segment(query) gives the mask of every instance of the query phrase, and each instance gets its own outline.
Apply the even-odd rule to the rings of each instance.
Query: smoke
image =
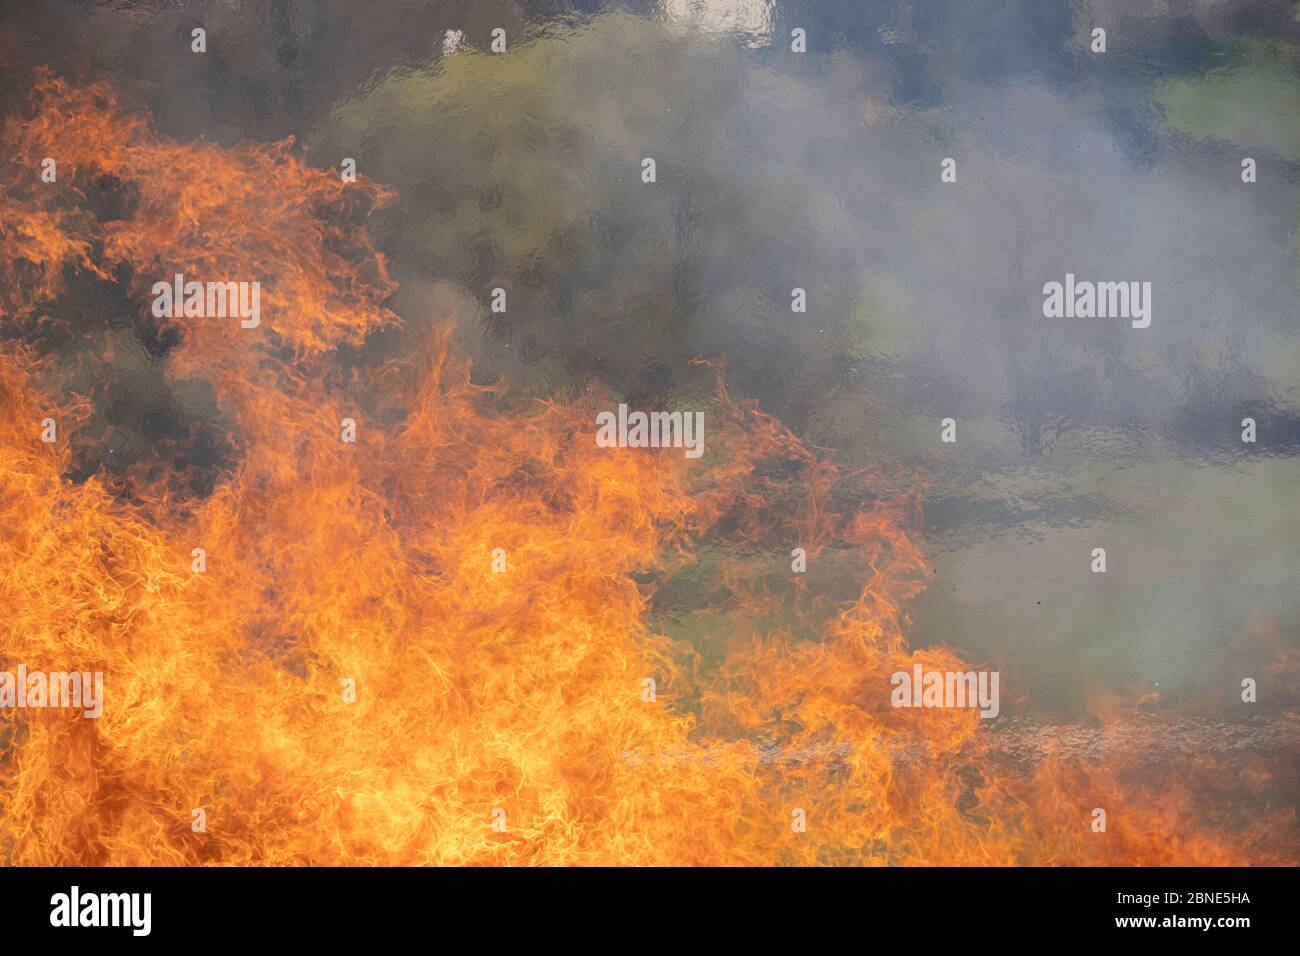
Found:
[[[1300,443],[1297,397],[1297,163],[1293,127],[1298,27],[1287,3],[1153,5],[977,2],[723,4],[391,3],[379,10],[340,3],[43,5],[7,11],[3,25],[5,110],[18,111],[31,68],[44,63],[71,77],[113,76],[169,136],[223,143],[297,136],[309,163],[327,169],[353,157],[364,177],[395,187],[401,200],[376,216],[375,235],[402,287],[392,305],[410,329],[377,333],[343,361],[363,363],[406,351],[430,313],[455,309],[479,379],[538,396],[602,385],[633,404],[691,403],[713,385],[692,358],[725,357],[729,385],[850,463],[919,468],[928,475],[927,530],[934,582],[917,607],[915,641],[957,644],[1019,673],[1020,687],[1041,707],[1081,708],[1093,679],[1119,691],[1134,686],[1186,705],[1218,699],[1243,676],[1225,648],[1261,621],[1292,634],[1300,620],[1285,590],[1298,536],[1294,462]],[[239,449],[202,380],[175,386],[163,374],[169,346],[132,320],[112,281],[88,280],[70,301],[105,300],[113,359],[100,347],[55,342],[95,386],[100,442],[82,451],[76,474],[146,461],[159,433],[190,444],[216,477]],[[1069,273],[1088,279],[1151,281],[1155,319],[1145,331],[1118,320],[1045,320],[1041,287]],[[1088,573],[1088,553],[1100,545],[1112,556],[1106,576]],[[1096,24],[1108,29],[1108,53],[1091,54],[1087,37]],[[192,26],[209,31],[209,54],[188,52]],[[1223,93],[1252,105],[1221,122]],[[488,52],[494,28],[510,37],[507,57]],[[940,419],[957,420],[956,444],[939,442]],[[442,54],[447,29],[465,34],[459,53]],[[488,311],[491,289],[507,290],[507,312]],[[793,28],[807,30],[808,53],[789,51]],[[1239,440],[1245,416],[1258,422],[1257,444]],[[942,158],[957,160],[957,182],[940,182]],[[1257,160],[1259,181],[1242,183],[1240,161]],[[792,289],[806,290],[808,312],[791,312]],[[656,183],[641,182],[644,158],[656,159]]]

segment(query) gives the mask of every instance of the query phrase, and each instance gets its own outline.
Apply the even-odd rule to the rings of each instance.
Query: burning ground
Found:
[[[0,398],[0,591],[5,662],[106,672],[106,712],[95,722],[52,712],[9,712],[1,724],[0,835],[7,864],[1281,863],[1294,853],[1290,812],[1262,805],[1273,758],[1207,752],[1150,762],[1142,749],[1074,747],[1040,728],[1032,758],[1009,766],[973,711],[893,711],[887,690],[892,671],[970,667],[945,648],[908,649],[906,605],[925,588],[928,566],[918,546],[923,476],[843,468],[752,404],[728,397],[721,361],[708,368],[709,453],[702,460],[596,448],[590,434],[603,392],[544,400],[509,395],[501,380],[480,381],[452,341],[455,314],[390,312],[395,283],[367,234],[366,218],[397,198],[387,187],[308,167],[292,142],[223,148],[162,138],[106,84],[80,86],[42,74],[24,114],[8,118],[1,230],[5,333]],[[128,339],[145,343],[146,364],[183,411],[156,425],[153,450],[113,461],[117,440],[95,409],[112,398],[113,383],[97,376]],[[147,289],[171,273],[261,280],[264,322],[256,331],[218,320],[153,320]],[[649,626],[657,599],[693,574],[713,604],[675,612],[707,619],[708,643],[669,639]],[[756,554],[786,555],[796,545],[852,583],[848,600],[833,599],[789,575],[755,573]],[[397,355],[368,354],[373,337],[401,332]],[[58,184],[32,174],[57,141]],[[1110,816],[1106,834],[1091,833],[1089,812],[1100,805]],[[338,440],[341,419],[360,423],[356,445]],[[44,418],[59,423],[57,444],[38,440]],[[192,548],[206,549],[206,573],[191,571]],[[791,831],[793,809],[807,812],[807,832]],[[206,832],[190,829],[193,808],[206,810]],[[656,701],[641,699],[644,677],[656,679]],[[495,548],[506,552],[507,572],[493,573]],[[356,681],[355,703],[339,694],[343,679]],[[491,828],[495,808],[507,813],[504,833]]]

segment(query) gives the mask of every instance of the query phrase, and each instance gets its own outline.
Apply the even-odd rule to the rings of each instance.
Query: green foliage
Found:
[[[761,383],[780,401],[800,388],[795,376],[827,375],[839,351],[864,348],[860,326],[850,336],[841,326],[856,295],[862,244],[857,218],[845,205],[841,158],[831,167],[833,143],[816,134],[815,85],[780,73],[730,44],[675,32],[652,20],[611,14],[567,35],[520,44],[504,55],[468,50],[442,57],[432,68],[391,74],[357,97],[340,102],[310,140],[312,156],[323,165],[353,155],[362,175],[396,186],[403,198],[377,229],[400,277],[450,278],[466,286],[482,304],[492,348],[478,360],[526,387],[590,372],[632,397],[661,394],[690,378],[690,357],[726,354],[738,388]],[[508,289],[508,314],[491,317],[485,306],[494,286]],[[792,314],[789,295],[795,286],[809,290],[809,314]],[[642,182],[644,157],[657,161],[657,183]]]
[[[1170,125],[1194,136],[1227,140],[1245,147],[1261,146],[1292,160],[1300,160],[1300,76],[1300,48],[1285,44],[1249,43],[1241,46],[1239,55],[1232,57],[1229,65],[1194,78],[1178,78],[1165,83],[1157,90],[1157,100],[1165,107]]]

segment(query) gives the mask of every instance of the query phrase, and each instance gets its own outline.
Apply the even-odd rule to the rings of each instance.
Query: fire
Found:
[[[454,316],[406,317],[404,356],[371,362],[360,357],[370,335],[403,324],[385,305],[396,286],[363,226],[368,212],[397,198],[387,188],[307,166],[292,142],[221,147],[166,140],[104,84],[76,87],[45,73],[37,79],[29,115],[8,121],[0,193],[0,590],[4,664],[105,672],[106,704],[99,720],[34,709],[0,712],[0,842],[6,864],[852,864],[1269,863],[1295,854],[1289,814],[1243,816],[1230,800],[1206,801],[1200,766],[1128,767],[1122,754],[1096,762],[1049,754],[1030,773],[1009,763],[974,710],[896,710],[888,698],[892,672],[970,669],[951,649],[908,647],[906,604],[924,589],[927,566],[915,540],[921,505],[915,479],[845,472],[770,416],[727,396],[719,360],[705,457],[596,447],[593,423],[607,396],[530,403],[477,381],[450,341]],[[93,309],[67,309],[69,276],[117,288],[130,301],[139,328],[167,338],[166,377],[175,387],[206,382],[228,422],[231,462],[211,489],[200,488],[180,446],[164,443],[151,461],[69,478],[77,446],[110,441],[86,432],[95,404],[50,345],[70,338],[105,351],[115,347]],[[702,648],[654,632],[651,609],[661,583],[723,542],[732,556],[700,572],[731,605]],[[175,275],[262,283],[262,326],[241,330],[237,319],[151,319],[148,288]],[[855,578],[857,597],[833,607],[798,575],[770,573],[797,546]],[[57,157],[57,182],[38,178],[42,157]],[[1108,832],[1091,832],[1092,808],[1107,810]],[[56,420],[57,442],[41,443],[39,422]],[[339,440],[344,418],[357,422],[357,442]],[[1265,786],[1263,770],[1241,786]]]

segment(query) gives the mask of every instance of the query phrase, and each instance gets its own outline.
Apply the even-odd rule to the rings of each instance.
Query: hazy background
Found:
[[[1003,694],[1047,710],[1078,715],[1099,692],[1160,693],[1155,707],[1238,714],[1241,677],[1260,680],[1260,710],[1296,707],[1293,655],[1300,617],[1295,566],[1300,546],[1300,266],[1300,9],[1295,2],[987,0],[936,2],[669,0],[659,3],[461,2],[73,3],[5,4],[0,19],[0,109],[20,109],[33,67],[44,63],[75,79],[110,78],[153,112],[158,129],[181,140],[300,139],[311,163],[328,169],[353,156],[361,174],[396,187],[402,200],[373,223],[402,288],[392,305],[410,323],[453,308],[484,379],[503,373],[519,392],[565,393],[597,380],[631,403],[688,401],[713,384],[691,357],[726,355],[731,386],[846,462],[915,468],[927,477],[925,545],[934,580],[914,609],[914,643],[946,642],[1003,671]],[[151,436],[185,418],[217,422],[221,414],[203,394],[177,394],[162,376],[166,345],[137,340],[94,374],[125,384],[96,413],[118,438],[113,456],[149,455]],[[1069,272],[1083,279],[1152,281],[1153,322],[1043,319],[1041,286]],[[401,333],[378,335],[359,361],[402,350]],[[508,315],[487,314],[489,289],[509,289]],[[1089,572],[1091,548],[1107,548],[1108,574]],[[493,28],[507,30],[509,53],[487,53]],[[793,286],[808,290],[808,314],[790,313]],[[1258,420],[1258,444],[1240,443],[1243,416]],[[939,443],[943,417],[957,419],[957,445]],[[939,182],[942,157],[957,158],[958,182]],[[1093,26],[1107,29],[1108,52],[1088,51]],[[207,29],[207,54],[190,53],[192,27]],[[1258,183],[1240,182],[1242,157],[1258,161]],[[657,159],[658,183],[639,181],[644,156]],[[808,53],[789,51],[793,28],[807,30]]]

